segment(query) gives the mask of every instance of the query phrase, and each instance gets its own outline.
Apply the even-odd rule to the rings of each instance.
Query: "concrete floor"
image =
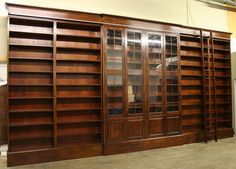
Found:
[[[12,167],[12,169],[236,169],[236,137],[233,138],[223,139],[216,142],[209,142],[208,144],[202,143],[197,143],[174,147],[145,151],[125,154],[108,156],[104,156],[71,160],[55,162],[46,163],[34,165],[21,166],[17,167]],[[6,157],[2,156],[0,159],[0,169],[7,169],[6,164]]]

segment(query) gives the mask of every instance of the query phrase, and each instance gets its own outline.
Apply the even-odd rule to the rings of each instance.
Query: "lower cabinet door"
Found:
[[[150,137],[154,137],[163,136],[164,134],[164,118],[162,117],[157,117],[153,118],[150,118],[149,121],[149,135]]]
[[[122,141],[124,138],[124,128],[125,130],[124,125],[125,127],[124,122],[124,120],[122,119],[116,119],[114,120],[108,120],[107,124],[106,125],[106,136],[107,142]]]
[[[144,122],[142,118],[135,118],[133,119],[128,119],[127,124],[127,135],[128,139],[139,139],[144,137]]]
[[[166,131],[167,133],[165,134],[170,135],[180,134],[180,116],[170,116],[172,117],[167,117],[166,122]]]

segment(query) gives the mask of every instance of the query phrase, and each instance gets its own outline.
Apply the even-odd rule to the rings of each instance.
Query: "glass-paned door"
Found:
[[[143,69],[142,42],[142,36],[141,32],[135,31],[129,31],[129,30],[125,33],[127,33],[127,47],[126,51],[127,61],[127,73],[128,79],[127,77],[128,83],[127,89],[128,91],[128,114],[138,114],[143,113]]]
[[[159,113],[163,112],[163,64],[162,43],[162,36],[159,34],[152,33],[148,33],[148,43],[147,45],[148,49],[147,53],[148,59],[148,88],[149,90],[148,95],[149,113]]]
[[[167,113],[170,112],[178,112],[179,110],[179,79],[178,72],[179,66],[178,68],[179,59],[178,61],[177,42],[177,36],[171,35],[165,35],[165,49],[166,49],[165,53],[166,81],[166,109]]]
[[[123,45],[122,38],[122,30],[111,29],[107,29],[106,32],[106,52],[105,50],[106,56],[106,100],[107,114],[110,115],[117,115],[122,114],[124,109],[123,100],[123,93],[124,89],[123,78],[123,48],[122,43]]]

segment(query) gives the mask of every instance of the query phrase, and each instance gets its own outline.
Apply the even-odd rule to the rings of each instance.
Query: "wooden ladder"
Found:
[[[212,36],[212,31],[210,32],[210,36],[208,37],[203,35],[203,31],[201,29],[201,37],[202,59],[203,79],[203,103],[204,123],[204,140],[206,144],[208,141],[214,137],[215,142],[218,138],[217,131],[217,121],[216,102],[216,96],[215,75],[215,68],[214,61],[215,63],[214,52],[214,42]]]

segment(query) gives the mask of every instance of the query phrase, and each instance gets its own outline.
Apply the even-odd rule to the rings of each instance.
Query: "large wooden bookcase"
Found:
[[[230,37],[229,33],[145,20],[100,14],[96,14],[7,4],[9,12],[9,27],[8,106],[9,145],[8,156],[8,165],[10,166],[51,161],[83,157],[120,153],[178,145],[233,136],[232,121],[230,47]]]
[[[0,88],[0,145],[7,144],[8,140],[7,139],[7,85],[5,84],[6,85],[1,85]]]

